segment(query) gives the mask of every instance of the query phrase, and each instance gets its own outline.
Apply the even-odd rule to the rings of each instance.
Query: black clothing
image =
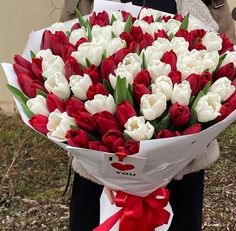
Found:
[[[75,173],[74,175],[74,179],[71,199],[70,206],[70,231],[91,231],[99,225],[100,209],[100,202],[99,204],[101,194],[103,189],[103,186],[94,183],[80,176],[79,174]]]
[[[204,171],[202,171],[193,173],[188,175],[185,175],[182,180],[178,181],[172,180],[167,187],[170,192],[170,203],[174,212],[173,220],[170,228],[168,231],[201,231],[202,221],[203,195],[204,189]]]
[[[162,11],[174,14],[178,13],[177,12],[176,4],[175,0],[143,0],[132,0],[132,3],[136,5],[143,6],[144,2],[145,3],[145,7],[148,7]],[[126,2],[130,2],[130,0],[122,0],[120,1],[124,3]]]

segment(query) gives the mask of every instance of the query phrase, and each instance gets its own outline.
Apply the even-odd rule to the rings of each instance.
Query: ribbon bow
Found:
[[[123,192],[117,192],[115,199],[115,206],[123,208],[115,214],[109,218],[102,224],[92,231],[108,231],[116,224],[118,220],[120,221],[119,226],[119,231],[154,231],[156,227],[158,227],[168,223],[170,216],[169,212],[164,209],[168,203],[169,199],[169,194],[168,190],[164,188],[160,188],[152,193],[145,197],[141,197],[133,195],[128,194]]]

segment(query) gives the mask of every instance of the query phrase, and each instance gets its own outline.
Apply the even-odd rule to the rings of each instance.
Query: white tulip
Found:
[[[165,25],[166,29],[168,32],[168,34],[172,34],[175,35],[177,31],[178,31],[181,24],[181,22],[177,20],[173,19],[170,19]]]
[[[128,83],[133,84],[134,75],[130,72],[123,66],[119,67],[115,70],[115,75],[111,74],[109,76],[109,80],[111,85],[114,90],[116,86],[116,83],[118,75],[122,80],[122,78],[126,78],[127,84],[128,87]]]
[[[204,28],[205,26],[200,20],[195,17],[191,15],[189,17],[189,22],[188,26],[187,31],[190,32],[197,29],[206,29]]]
[[[75,58],[78,62],[84,66],[86,66],[86,59],[92,64],[96,65],[94,66],[99,66],[102,60],[103,51],[103,47],[101,45],[91,42],[85,42],[78,47],[78,51],[74,52],[72,52],[71,56]]]
[[[159,30],[164,30],[164,26],[163,23],[159,22],[154,22],[149,25],[150,35],[151,33],[154,37],[155,32],[157,32]]]
[[[112,37],[112,31],[113,27],[111,26],[101,27],[97,25],[94,25],[92,29],[92,42],[97,45],[102,46],[103,50],[105,51],[107,47],[107,44],[111,41]]]
[[[222,106],[221,103],[221,99],[219,95],[215,93],[209,92],[209,93],[201,98],[200,99],[197,104],[195,109],[197,114],[198,120],[200,122],[206,122],[214,120],[214,119],[220,115],[220,110]]]
[[[68,32],[68,30],[65,24],[61,22],[57,22],[53,24],[49,27],[49,31],[51,31],[54,35],[56,31],[61,31],[65,33],[67,30]]]
[[[140,56],[143,57],[143,55],[144,55],[147,67],[153,60],[161,60],[162,56],[163,56],[163,52],[161,52],[154,46],[150,46],[145,49],[143,49]]]
[[[218,65],[219,61],[219,56],[218,51],[215,51],[209,52],[203,51],[203,53],[204,54],[204,52],[207,52],[203,56],[202,61],[204,68],[204,70],[208,69],[211,74],[214,71]]]
[[[165,95],[162,93],[157,93],[155,94],[146,94],[141,97],[141,99],[140,110],[146,120],[154,120],[162,115],[162,113],[166,110],[167,104]]]
[[[129,118],[125,125],[124,125],[126,129],[124,132],[128,134],[133,140],[138,141],[147,140],[151,139],[154,133],[154,127],[148,122],[145,123],[145,120],[143,116],[139,117],[134,116],[134,117]]]
[[[227,54],[221,65],[222,66],[223,66],[227,64],[232,62],[234,65],[235,67],[236,65],[236,51],[227,51],[226,54]]]
[[[205,64],[202,61],[202,54],[203,52],[195,50],[192,50],[191,52],[180,55],[177,56],[177,70],[179,70],[181,72],[182,76],[182,80],[186,79],[189,75],[194,73],[197,74],[201,74],[206,68]]]
[[[147,68],[148,72],[149,72],[153,82],[159,77],[162,76],[167,76],[171,71],[171,66],[168,64],[166,64],[162,62],[159,60],[154,60],[152,61],[151,61]]]
[[[121,49],[125,47],[126,47],[126,42],[123,40],[119,38],[115,38],[113,39],[108,43],[106,51],[106,57],[109,57],[114,54]]]
[[[42,51],[37,54],[38,57],[42,57],[43,58],[42,63],[42,75],[46,78],[47,78],[52,75],[54,75],[55,72],[59,72],[65,75],[65,72],[64,63],[61,57],[59,56],[53,55],[50,50],[45,50],[47,51],[43,52]]]
[[[175,84],[172,92],[171,99],[172,104],[176,103],[177,102],[181,105],[188,105],[190,100],[192,91],[190,85],[188,81],[185,80],[181,82],[183,83],[177,84]]]
[[[92,82],[90,76],[86,74],[83,75],[85,76],[76,75],[72,75],[70,78],[70,86],[72,91],[77,98],[81,100],[87,100],[87,92],[89,88],[92,84]]]
[[[188,53],[189,51],[189,42],[187,42],[184,38],[180,37],[174,37],[171,41],[171,45],[172,49],[175,53],[177,56],[183,54]]]
[[[118,21],[113,22],[112,26],[112,30],[117,37],[120,36],[121,33],[124,32],[125,26],[125,22],[121,21],[120,21],[116,20]]]
[[[67,131],[71,129],[71,126],[76,126],[76,122],[74,118],[71,117],[65,112],[62,113],[57,109],[49,115],[48,120],[47,128],[49,132],[48,132],[47,136],[51,139],[62,142],[65,141],[66,141],[66,137]]]
[[[171,99],[171,96],[173,88],[173,84],[171,80],[168,76],[160,76],[160,78],[159,76],[151,86],[152,92],[154,94],[159,93],[163,93],[166,97],[166,99],[167,101]]]
[[[126,55],[122,62],[125,66],[129,66],[130,64],[132,67],[132,64],[139,63],[141,66],[142,62],[142,58],[138,55],[135,53],[130,53]]]
[[[160,17],[162,16],[161,12],[150,8],[142,8],[142,9],[139,14],[139,19],[142,19],[147,16],[153,16],[154,21],[155,21]]]
[[[47,116],[49,115],[49,113],[46,103],[46,98],[40,95],[38,95],[34,98],[32,98],[28,100],[26,104],[31,111],[35,114],[39,114]]]
[[[117,21],[123,21],[123,16],[121,12],[122,11],[112,11],[114,12],[109,12],[109,20],[110,24],[113,16],[116,20]]]
[[[36,58],[48,59],[47,58],[47,57],[51,57],[53,55],[50,49],[45,49],[47,50],[41,50],[36,53]]]
[[[92,115],[103,111],[107,111],[113,114],[114,114],[116,109],[116,105],[114,99],[112,95],[105,96],[105,95],[98,94],[96,95],[95,95],[93,100],[89,100],[85,102],[85,107],[88,112],[92,114]]]
[[[231,85],[231,81],[226,77],[222,77],[214,82],[211,86],[209,90],[209,92],[215,93],[219,95],[221,97],[221,101],[223,102],[227,100],[235,91],[235,86]]]
[[[141,71],[142,59],[141,57],[134,53],[128,53],[130,54],[126,55],[122,62],[118,66],[118,68],[124,68],[134,76],[139,72]]]
[[[45,88],[49,91],[47,92],[51,92],[56,95],[61,99],[64,100],[69,98],[70,96],[70,89],[69,84],[67,80],[64,75],[60,72],[55,72],[54,75],[50,75],[47,79],[44,84]]]
[[[209,33],[208,31],[202,39],[202,44],[206,46],[208,52],[214,51],[218,51],[222,49],[222,39],[217,33],[212,31],[212,32],[210,31]]]
[[[171,44],[169,40],[165,38],[158,38],[153,44],[154,48],[155,46],[159,53],[161,53],[162,55],[166,52],[171,50]]]
[[[142,20],[136,20],[133,25],[137,27],[140,27],[141,28],[143,33],[147,33],[151,34],[150,27],[148,23],[146,21]]]
[[[76,45],[76,44],[79,40],[80,39],[84,37],[87,38],[87,33],[84,27],[82,27],[78,29],[72,31],[70,36],[69,41],[71,44]]]

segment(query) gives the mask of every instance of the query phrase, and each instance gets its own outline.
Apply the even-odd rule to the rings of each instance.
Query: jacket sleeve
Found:
[[[61,12],[60,21],[62,22],[70,20],[75,18],[75,10],[77,7],[80,11],[82,15],[86,15],[90,13],[92,9],[93,4],[93,0],[64,0],[64,4]]]
[[[225,1],[225,5],[224,6],[217,9],[214,9],[212,5],[210,3],[209,8],[210,12],[215,21],[218,23],[219,27],[219,33],[224,33],[235,43],[236,43],[235,24],[231,15],[231,12],[227,1]]]
[[[209,144],[209,145],[206,152],[203,153],[198,155],[198,157],[192,161],[181,171],[176,175],[174,179],[176,180],[180,180],[182,179],[184,175],[199,171],[204,169],[208,167],[212,164],[219,158],[220,152],[218,143],[216,139]]]

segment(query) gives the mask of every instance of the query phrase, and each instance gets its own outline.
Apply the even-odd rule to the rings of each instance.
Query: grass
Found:
[[[13,231],[17,230],[24,231],[47,231],[68,230],[68,219],[69,213],[68,208],[69,194],[63,198],[60,196],[67,179],[67,156],[66,152],[33,131],[23,124],[18,116],[12,117],[0,114],[0,230],[7,231]],[[235,137],[236,133],[236,124],[229,127],[219,138],[221,149],[221,157],[219,161],[206,171],[206,185],[204,205],[204,218],[203,231],[231,231],[236,230],[236,182],[235,178],[236,172],[236,141]]]

